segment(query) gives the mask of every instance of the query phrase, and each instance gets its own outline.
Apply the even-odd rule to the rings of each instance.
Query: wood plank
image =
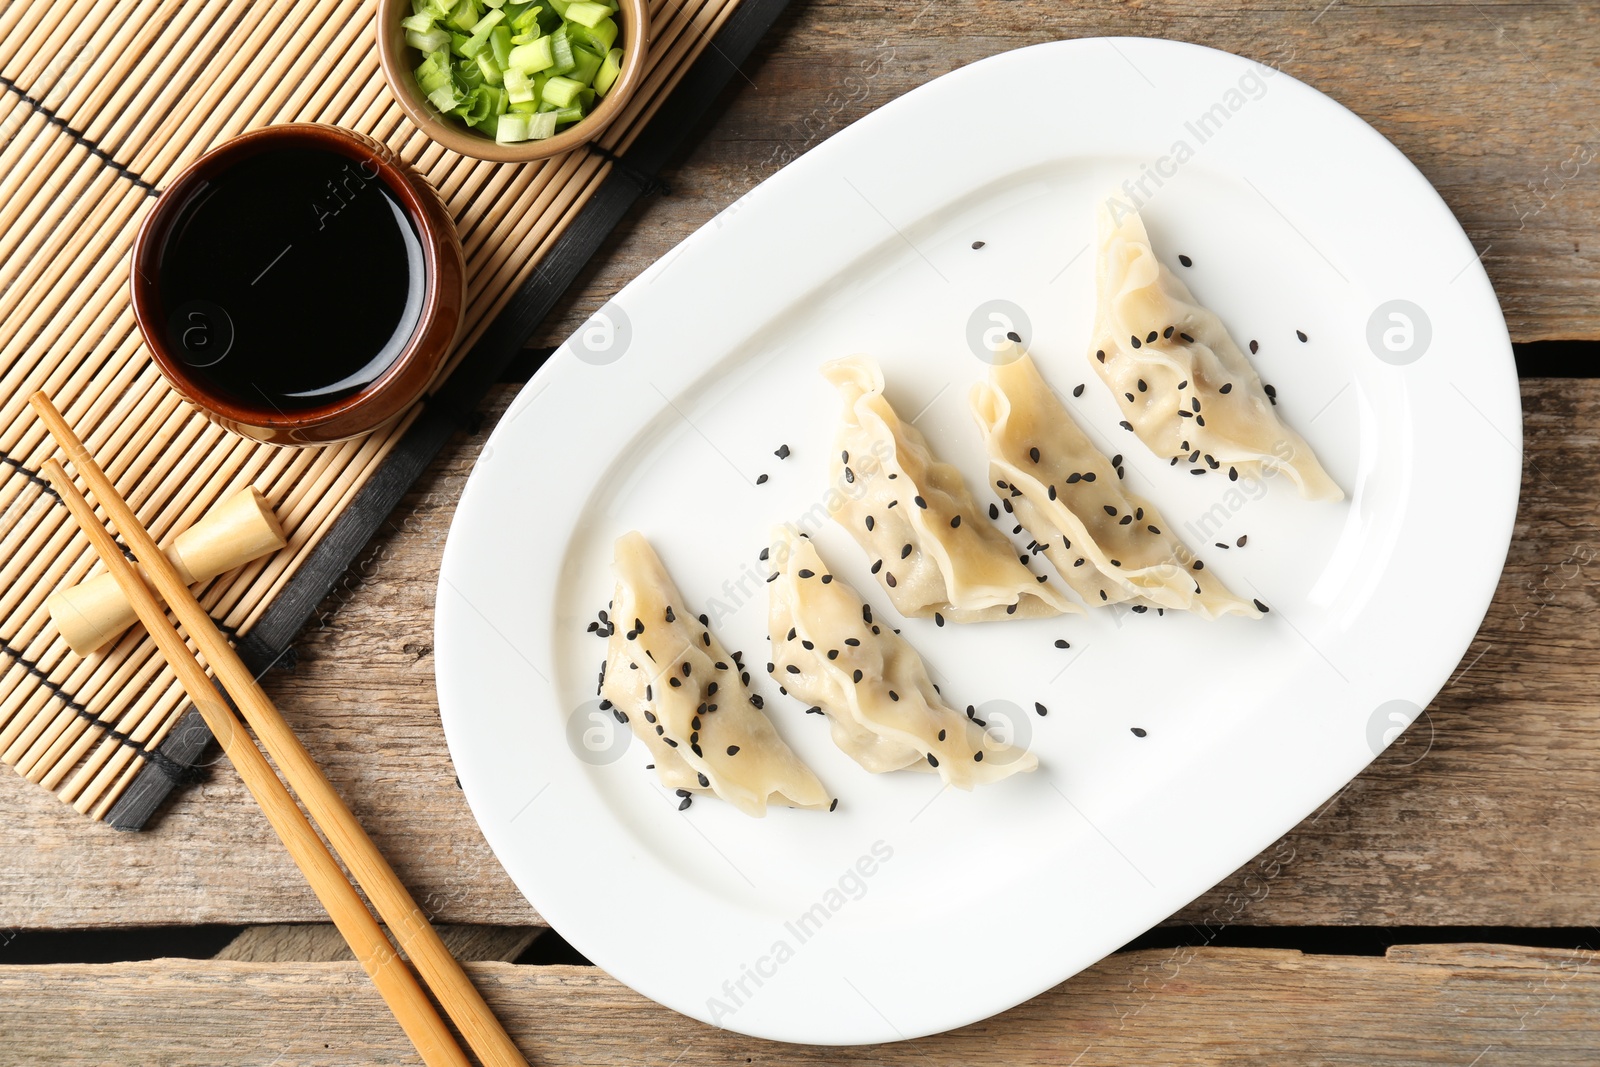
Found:
[[[618,230],[531,342],[539,347],[557,345],[609,296],[682,239],[780,167],[831,134],[935,76],[1002,51],[1048,40],[1099,35],[1157,36],[1209,45],[1270,63],[1335,98],[1392,140],[1437,187],[1484,258],[1515,340],[1600,338],[1600,242],[1594,238],[1594,219],[1600,216],[1600,128],[1600,79],[1595,79],[1593,42],[1600,38],[1600,8],[1580,0],[1534,3],[1511,0],[1356,5],[1326,0],[1246,0],[1226,4],[1179,0],[1148,0],[1135,4],[1063,4],[1045,0],[967,5],[888,5],[858,0],[796,1],[730,91],[729,103],[681,164],[664,174],[673,195],[645,199]]]
[[[644,1000],[595,968],[481,963],[467,968],[532,1063],[727,1067],[728,1063],[837,1064],[1061,1064],[1268,1065],[1587,1065],[1600,1058],[1600,1037],[1592,1023],[1600,1009],[1600,979],[1594,952],[1452,945],[1393,950],[1387,958],[1315,956],[1280,950],[1210,949],[1151,950],[1117,955],[1008,1013],[951,1033],[909,1042],[847,1049],[774,1044],[715,1029]],[[234,1067],[416,1062],[413,1051],[354,963],[278,965],[167,959],[143,963],[0,968],[0,1064],[153,1062]]]
[[[1326,809],[1174,918],[1200,927],[1239,924],[1589,925],[1600,871],[1600,827],[1593,767],[1600,756],[1600,598],[1595,581],[1600,550],[1600,471],[1591,460],[1600,441],[1600,381],[1524,381],[1527,467],[1514,545],[1493,606],[1456,679],[1437,699],[1412,741],[1392,747]],[[435,922],[528,925],[539,921],[488,850],[458,790],[439,725],[432,671],[432,602],[448,520],[486,431],[460,441],[432,468],[324,606],[320,624],[301,639],[296,670],[269,675],[271,692]],[[0,871],[0,927],[74,927],[128,924],[317,922],[325,917],[233,774],[225,766],[179,797],[146,834],[122,834],[84,822],[29,782],[0,774],[0,822],[16,828]],[[504,410],[515,390],[504,386],[491,396],[485,428]]]

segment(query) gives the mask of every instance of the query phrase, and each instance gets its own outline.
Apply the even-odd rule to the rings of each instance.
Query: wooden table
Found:
[[[1600,944],[1600,819],[1596,557],[1600,552],[1600,381],[1527,377],[1524,494],[1509,561],[1490,614],[1457,673],[1411,733],[1301,827],[1172,919],[1188,926],[1191,946],[1120,953],[1024,1006],[953,1034],[878,1049],[839,1051],[773,1045],[723,1033],[654,1006],[590,966],[511,964],[541,924],[487,850],[456,785],[439,726],[432,675],[432,597],[446,527],[474,456],[515,387],[499,387],[485,404],[482,429],[455,441],[368,547],[299,642],[295,667],[269,677],[274,696],[436,922],[462,926],[451,933],[489,997],[536,1063],[922,1062],[1586,1064],[1600,1062],[1600,960],[1582,944]],[[1041,40],[1106,33],[1198,41],[1272,62],[1342,102],[1390,137],[1439,188],[1482,253],[1516,341],[1600,339],[1600,8],[1574,2],[1396,4],[1177,0],[908,4],[795,0],[688,154],[667,173],[672,193],[643,201],[530,344],[551,346],[646,265],[781,165],[856,118],[932,77],[984,56]],[[324,926],[320,909],[233,774],[222,767],[176,799],[150,832],[131,836],[89,824],[22,778],[0,774],[0,815],[10,832],[0,875],[0,1063],[327,1064],[415,1062],[406,1041],[354,964],[338,961]],[[3,949],[17,930],[208,924],[251,926],[221,959],[7,967]],[[1326,927],[1444,927],[1437,931],[1394,930],[1386,955],[1342,955]],[[1325,951],[1242,948],[1243,932]],[[1463,943],[1460,927],[1514,927],[1492,933],[1502,944]]]

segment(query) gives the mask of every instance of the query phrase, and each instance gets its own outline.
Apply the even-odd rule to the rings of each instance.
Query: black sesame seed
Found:
[[[1159,338],[1159,332],[1155,330],[1151,330],[1145,339],[1146,343],[1153,343]]]
[[[1227,394],[1231,392],[1232,388],[1232,382],[1224,383],[1218,390],[1220,394]]]
[[[1049,500],[1053,501],[1057,499],[1057,490],[1053,484],[1047,487],[1047,491]]]
[[[768,475],[764,473],[758,476],[756,480],[756,485],[765,484],[768,480]]]
[[[664,742],[673,748],[678,747],[678,742],[672,738],[663,736]],[[662,732],[658,727],[658,733]]]
[[[980,249],[985,246],[986,242],[980,240],[972,242],[971,248],[975,250]]]
[[[1130,431],[1133,429],[1131,425],[1128,421],[1124,420],[1119,422],[1119,425],[1124,429]]]
[[[1142,347],[1142,343],[1137,336],[1130,336],[1131,344],[1134,349],[1138,349]]]
[[[1152,524],[1153,525],[1147,525],[1147,531],[1154,535],[1160,535],[1161,532],[1159,528]]]
[[[1256,608],[1264,614],[1269,612],[1270,610],[1267,606],[1258,599],[1254,599],[1253,602]]]
[[[1162,333],[1163,339],[1170,339],[1173,335],[1175,331],[1175,327],[1169,325]]]
[[[1147,736],[1147,732],[1145,729],[1138,727],[1132,727],[1131,730],[1134,736],[1142,738]]]
[[[1194,344],[1194,338],[1186,333],[1180,332],[1179,336],[1185,343]]]
[[[1065,480],[1065,484],[1075,484],[1082,480],[1082,473],[1074,472],[1069,474]]]
[[[1085,472],[1083,475],[1083,480],[1087,482],[1094,482],[1096,479],[1096,474],[1093,472]]]
[[[914,546],[910,543],[906,543],[902,548],[900,555],[900,558],[905,559],[912,553]]]
[[[1249,349],[1252,354],[1257,354],[1259,351],[1259,344],[1257,340],[1252,339],[1249,343]]]
[[[1042,717],[1048,715],[1048,709],[1041,703],[1035,702],[1034,707],[1038,715]]]
[[[1196,422],[1199,427],[1204,427],[1205,423],[1204,415],[1196,415]]]
[[[1189,256],[1180,254],[1179,259],[1180,264],[1185,267],[1192,267],[1193,260]]]
[[[898,702],[899,698],[897,693],[891,689],[888,693],[889,698],[893,701]]]
[[[1276,398],[1276,391],[1274,386],[1268,384],[1263,386],[1263,389],[1266,395],[1270,398]]]
[[[961,521],[961,516],[958,514],[953,516],[949,524],[951,528],[959,528]]]
[[[824,714],[823,710],[818,706],[813,706],[805,710],[807,714],[815,714],[820,715]]]
[[[870,515],[865,518],[865,527],[870,533],[874,528],[875,524],[875,520],[873,516]]]
[[[848,465],[844,469],[844,480],[848,483],[853,483],[855,480],[854,472]]]
[[[710,783],[708,777],[702,773],[698,773],[699,784],[703,787],[709,787]]]
[[[1229,467],[1229,477],[1230,481],[1238,481],[1238,473],[1236,467]]]
[[[1216,547],[1226,550],[1230,547],[1227,544],[1220,542],[1215,543]]]
[[[835,811],[838,805],[838,798],[833,798],[828,809],[831,812]],[[982,242],[977,242],[973,247],[981,247]]]
[[[1006,606],[1006,615],[1013,615],[1016,613],[1018,605],[1014,603]]]
[[[1207,468],[1202,467],[1191,468],[1190,473],[1194,475],[1202,475],[1207,473]]]
[[[1071,647],[1069,642],[1064,639],[1058,639],[1054,641],[1054,647],[1061,649],[1066,649]]]
[[[856,683],[861,683],[863,676],[863,672],[859,669],[853,670],[853,681]]]
[[[897,582],[892,572],[886,572],[885,577],[885,581],[888,587],[893,588],[897,587]]]
[[[943,627],[945,624],[945,620],[941,613],[935,612],[934,616],[937,627]]]
[[[914,502],[919,508],[926,509],[927,507],[926,502],[922,496],[919,495],[914,497]]]
[[[1083,566],[1085,562],[1085,558],[1078,558],[1074,563],[1074,567],[1079,567]]]
[[[690,790],[679,788],[674,791],[676,796],[683,797],[687,797],[691,795]]]
[[[991,502],[988,509],[989,518],[992,520],[997,520],[999,515],[999,510],[998,506]]]
[[[1248,535],[1242,535],[1236,540],[1236,545],[1241,548],[1245,546],[1248,539]]]
[[[1029,454],[1031,459],[1034,463],[1038,463],[1040,459],[1040,450],[1036,447],[1030,447]]]
[[[781,460],[788,458],[791,453],[790,447],[786,444],[782,444],[775,452],[775,456]]]
[[[1106,591],[1102,589],[1098,592],[1102,601],[1107,601],[1108,597]]]
[[[769,583],[775,581],[779,576],[779,572],[775,571],[765,580]]]
[[[1192,410],[1198,413],[1201,409],[1200,401],[1197,396],[1190,399]]]
[[[1295,331],[1297,337],[1300,342],[1305,343],[1308,341],[1308,337],[1306,333],[1298,329]]]
[[[800,668],[796,665],[790,664],[786,666],[786,671],[791,674],[797,674],[801,673]]]
[[[1134,517],[1131,515],[1124,515],[1119,521],[1119,525],[1129,525],[1134,521]]]
[[[797,573],[801,579],[808,579],[814,576],[814,572],[808,569],[800,569]]]
[[[1112,505],[1104,505],[1103,508],[1109,516],[1116,516],[1118,512],[1117,508]]]
[[[1204,569],[1203,561],[1196,559],[1193,564],[1193,569],[1197,571]]]
[[[1122,564],[1119,560],[1115,559],[1110,559],[1109,563],[1113,566],[1120,568]]]
[[[1084,384],[1079,384],[1073,389],[1072,394],[1075,398],[1082,396],[1085,386]]]
[[[938,767],[938,760],[931,752],[927,756],[928,763],[933,767]]]
[[[599,629],[600,625],[598,622],[590,622],[587,627],[587,632],[594,633]]]
[[[1006,335],[1007,339],[1014,343],[1020,344],[1022,340],[1021,336],[1014,331],[1008,331]]]
[[[1105,359],[1105,354],[1103,350],[1097,350],[1096,354],[1098,361],[1104,363]],[[1078,387],[1081,391],[1082,386]]]
[[[758,709],[762,709],[764,706],[764,699],[759,695],[752,695],[750,698],[750,703]]]
[[[881,570],[884,560],[880,559],[875,561],[870,570],[872,574],[876,574]]]
[[[1129,403],[1133,403],[1135,400],[1134,393],[1125,393],[1125,398]]]
[[[1148,609],[1148,605],[1137,604],[1132,606],[1131,610],[1135,613],[1140,614],[1146,613]]]
[[[692,797],[685,796],[680,803],[677,810],[682,811],[688,809],[692,803]]]

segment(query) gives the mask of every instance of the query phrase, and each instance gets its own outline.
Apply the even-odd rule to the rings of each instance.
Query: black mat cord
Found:
[[[609,149],[594,142],[586,142],[584,148],[591,153],[612,164],[618,172],[627,178],[639,188],[641,196],[647,196],[653,193],[670,196],[671,189],[658,175],[652,174],[631,165],[625,159]]]
[[[79,717],[94,726],[100,727],[109,738],[133,751],[158,770],[176,786],[197,780],[201,774],[197,769],[182,764],[156,749],[150,748],[114,726],[78,701],[50,678],[40,666],[0,638],[0,649]]]
[[[93,140],[74,128],[47,106],[33,97],[10,78],[0,75],[0,85],[18,96],[32,111],[41,116],[49,123],[64,131],[68,136],[111,169],[143,190],[150,196],[157,195],[158,189],[126,165],[120,162]]]
[[[25,477],[27,481],[33,484],[57,501],[61,499],[54,487],[31,468],[0,450],[0,464],[11,468]]]

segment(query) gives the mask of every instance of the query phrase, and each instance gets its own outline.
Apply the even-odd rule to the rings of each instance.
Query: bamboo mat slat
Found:
[[[340,125],[383,141],[439,189],[461,231],[468,267],[468,317],[447,366],[452,371],[539,266],[655,113],[738,5],[740,0],[654,0],[647,80],[599,146],[535,164],[494,164],[456,155],[427,140],[393,103],[378,66],[370,0],[302,0],[281,4],[236,5],[223,0],[93,0],[84,4],[11,5],[0,11],[0,760],[90,818],[101,820],[148,762],[173,778],[183,771],[157,750],[189,705],[140,627],[87,660],[72,654],[47,618],[46,596],[100,570],[90,547],[35,472],[54,448],[26,406],[26,396],[41,387],[51,394],[159,541],[168,542],[219,500],[247,484],[261,488],[283,521],[289,543],[282,552],[214,579],[201,594],[206,607],[229,631],[242,636],[258,621],[411,425],[422,405],[390,427],[359,441],[293,450],[250,442],[214,426],[180,400],[153,368],[135,327],[127,294],[128,256],[134,234],[157,193],[199,155],[247,129],[297,120]],[[107,21],[136,29],[108,53],[95,39]]]

